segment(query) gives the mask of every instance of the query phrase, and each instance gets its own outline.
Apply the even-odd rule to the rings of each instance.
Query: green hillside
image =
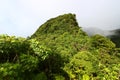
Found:
[[[105,37],[100,35],[88,36],[82,29],[78,24],[76,18],[75,14],[65,14],[59,16],[55,18],[53,18],[47,21],[39,27],[35,33],[28,38],[27,39],[23,38],[18,38],[13,36],[3,35],[0,36],[0,80],[119,80],[120,78],[120,48],[116,48],[116,45],[109,39]]]

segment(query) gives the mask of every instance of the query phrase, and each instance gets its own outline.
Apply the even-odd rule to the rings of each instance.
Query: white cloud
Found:
[[[75,13],[77,14],[77,18],[80,25],[80,26],[85,27],[98,27],[103,29],[107,28],[106,29],[113,27],[112,26],[120,25],[119,23],[120,19],[120,0],[82,0],[44,0],[10,0],[0,0],[0,33],[7,33],[12,35],[12,34],[20,36],[28,36],[32,34],[37,28],[47,20],[50,18],[55,17],[62,14],[67,13],[71,13],[69,12]]]

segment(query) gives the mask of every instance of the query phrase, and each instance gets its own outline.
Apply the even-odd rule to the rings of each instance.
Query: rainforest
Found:
[[[112,41],[113,38],[106,37],[99,34],[91,35],[93,36],[88,36],[88,34],[81,29],[83,28],[79,26],[77,21],[76,19],[76,15],[74,14],[69,13],[69,14],[60,15],[60,16],[53,18],[50,19],[43,24],[38,28],[34,34],[26,38],[21,37],[11,36],[5,34],[1,34],[0,37],[0,80],[120,80],[120,50],[119,46],[115,46],[119,44],[117,40],[117,44]]]

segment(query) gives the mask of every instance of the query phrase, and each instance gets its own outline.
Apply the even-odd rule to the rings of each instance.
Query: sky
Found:
[[[88,28],[92,27],[109,30],[113,29],[120,28],[120,0],[0,0],[0,34],[5,34],[19,36],[23,37],[27,37],[33,34],[39,27],[41,25],[45,22],[51,18],[55,17],[59,15],[70,13],[76,14],[77,22],[78,20],[79,26],[80,26],[84,28]]]

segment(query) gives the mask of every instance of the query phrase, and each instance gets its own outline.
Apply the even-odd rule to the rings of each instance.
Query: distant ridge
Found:
[[[116,30],[111,30],[111,32],[115,34],[111,35],[107,36],[115,43],[117,47],[120,47],[120,29],[114,29]]]

